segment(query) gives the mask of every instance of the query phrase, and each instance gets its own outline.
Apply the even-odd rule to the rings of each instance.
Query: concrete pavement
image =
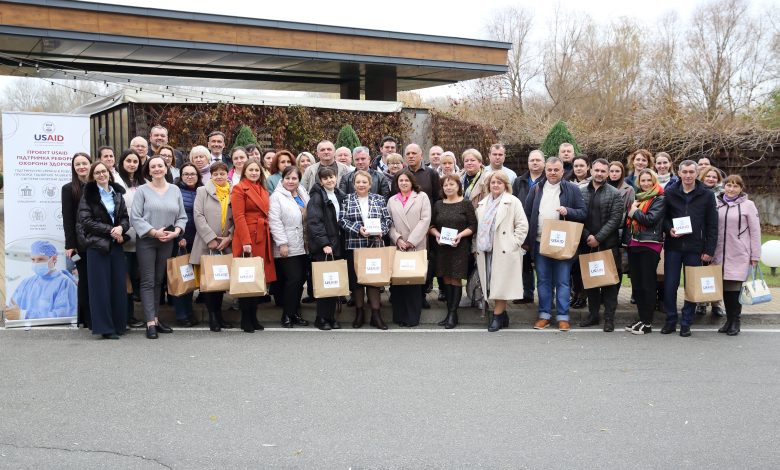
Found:
[[[0,331],[3,371],[0,382],[0,468],[149,468],[583,468],[774,468],[778,462],[776,398],[780,392],[780,332],[747,332],[733,338],[711,332],[695,332],[692,338],[655,334],[639,337],[621,332],[606,334],[512,331],[490,334],[473,332],[401,334],[362,331],[340,334],[303,331],[210,334],[180,330],[150,342],[138,331],[118,341],[92,339],[86,330],[37,329]]]

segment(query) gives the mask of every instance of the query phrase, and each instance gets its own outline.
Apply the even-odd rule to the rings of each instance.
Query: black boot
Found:
[[[508,319],[505,312],[498,315],[494,313],[492,316],[491,322],[488,327],[488,332],[494,332],[498,331],[504,327],[508,325]]]
[[[221,330],[219,323],[216,318],[216,313],[214,312],[208,312],[209,318],[209,326],[211,331],[214,332],[220,332]]]
[[[441,293],[444,295],[446,303],[447,309],[447,314],[444,319],[443,319],[436,324],[439,326],[445,326],[449,319],[450,314],[448,313],[451,311],[452,285],[444,284],[439,287]]]
[[[737,313],[734,317],[732,322],[726,334],[729,336],[735,336],[739,334],[740,332],[741,322],[740,313]]]
[[[364,307],[356,307],[355,310],[355,318],[352,325],[353,328],[361,328],[363,325],[365,320]]]
[[[605,314],[604,321],[603,331],[606,332],[613,332],[614,330],[614,314],[610,315]]]
[[[381,330],[387,330],[388,328],[386,324],[382,321],[381,313],[379,309],[372,309],[372,313],[370,323],[370,325],[377,328]]]
[[[462,295],[462,286],[450,286],[450,302],[451,306],[448,310],[447,322],[444,329],[453,329],[458,323],[458,309],[459,305]]]
[[[727,310],[727,318],[724,324],[718,329],[718,333],[728,333],[728,331],[732,328],[732,324],[734,321],[733,314]]]
[[[281,326],[285,328],[293,328],[293,321],[291,317],[288,314],[284,313],[281,318]]]

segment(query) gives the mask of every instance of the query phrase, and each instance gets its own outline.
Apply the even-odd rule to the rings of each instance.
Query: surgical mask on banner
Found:
[[[41,277],[45,275],[50,271],[49,267],[48,262],[43,262],[41,263],[32,263],[32,269],[34,273]]]

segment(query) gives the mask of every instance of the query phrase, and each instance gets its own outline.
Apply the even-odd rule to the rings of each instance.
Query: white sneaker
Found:
[[[625,327],[625,331],[628,332],[632,332],[636,327],[640,327],[644,324],[640,321],[638,321],[633,324],[628,325]]]
[[[644,323],[639,323],[639,324],[636,328],[632,329],[631,333],[637,335],[642,335],[651,333],[652,329],[651,325],[643,324]]]

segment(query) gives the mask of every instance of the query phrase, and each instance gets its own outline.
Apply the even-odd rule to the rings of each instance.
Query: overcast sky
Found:
[[[216,14],[362,28],[482,39],[488,38],[484,25],[495,11],[510,5],[520,5],[532,10],[540,26],[535,29],[536,34],[543,34],[545,24],[550,20],[556,4],[526,1],[514,3],[506,0],[446,1],[397,0],[385,3],[368,1],[344,0],[337,2],[327,2],[320,0],[280,1],[248,2],[244,0],[203,1],[199,0],[168,0],[164,3],[157,0],[109,0],[96,3],[117,4],[148,8],[161,8]],[[661,16],[670,11],[676,11],[684,22],[701,1],[677,0],[630,1],[622,0],[558,0],[564,11],[584,11],[599,23],[606,23],[613,19],[625,16],[636,18],[650,26]],[[455,91],[452,86],[428,89],[423,96],[450,94]],[[648,28],[648,33],[652,35],[652,29]],[[774,2],[779,0],[759,0]],[[1,85],[6,79],[0,79]]]

